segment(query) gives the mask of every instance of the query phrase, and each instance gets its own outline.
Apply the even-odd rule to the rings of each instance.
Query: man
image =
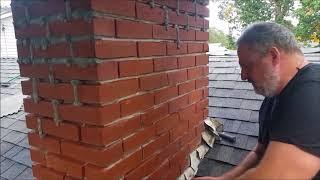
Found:
[[[313,179],[320,179],[320,72],[320,65],[309,63],[304,57],[296,42],[293,34],[286,28],[275,23],[267,22],[262,23],[256,23],[247,28],[237,41],[239,62],[241,69],[241,76],[242,80],[248,80],[253,86],[256,93],[266,97],[264,100],[259,113],[259,121],[260,125],[258,143],[255,147],[238,166],[220,177],[206,177],[194,178],[198,180],[205,179]]]

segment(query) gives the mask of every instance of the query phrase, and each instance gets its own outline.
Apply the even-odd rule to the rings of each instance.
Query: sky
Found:
[[[228,33],[228,24],[224,21],[219,19],[218,14],[219,9],[218,8],[218,4],[217,2],[213,2],[211,0],[208,7],[210,11],[209,22],[209,27],[214,27],[224,32],[224,33]]]

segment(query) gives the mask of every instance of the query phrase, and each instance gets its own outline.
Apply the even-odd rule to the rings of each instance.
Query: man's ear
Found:
[[[277,47],[273,47],[271,48],[270,48],[269,52],[271,56],[273,65],[278,65],[280,62],[280,54],[281,56],[279,49]]]

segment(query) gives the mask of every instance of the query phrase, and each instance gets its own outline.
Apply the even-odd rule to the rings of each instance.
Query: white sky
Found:
[[[226,22],[219,19],[218,14],[219,9],[218,8],[218,4],[219,3],[215,2],[210,1],[209,6],[210,13],[209,20],[209,25],[210,27],[214,27],[222,31],[227,34],[228,32],[228,24]]]

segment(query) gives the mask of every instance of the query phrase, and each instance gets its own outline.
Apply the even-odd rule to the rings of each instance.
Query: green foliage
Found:
[[[296,10],[296,14],[299,20],[299,22],[295,30],[296,35],[298,39],[298,40],[303,41],[310,41],[310,40],[314,42],[320,43],[320,0],[301,0],[301,6],[300,8]]]
[[[237,0],[235,1],[236,3],[235,4],[238,10],[239,16],[239,18],[243,27],[245,27],[250,24],[254,22],[261,21],[267,21],[271,19],[272,15],[272,11],[271,4],[264,0]]]
[[[209,29],[209,43],[220,43],[225,47],[229,49],[234,49],[236,48],[235,43],[235,41],[232,35],[227,35],[220,30],[217,29],[213,27]]]
[[[289,16],[293,9],[294,0],[236,0],[224,1],[220,0],[222,1],[217,1],[220,3],[219,10],[220,8],[219,14],[219,18],[229,23],[232,30],[236,29],[240,29],[254,22],[265,21],[273,21],[284,25],[290,29],[293,29],[293,26],[290,21],[284,19]]]
[[[209,43],[221,43],[222,45],[226,45],[227,43],[227,38],[225,34],[220,30],[217,29],[213,27],[209,29]]]
[[[229,34],[228,36],[227,34],[227,43],[226,48],[231,50],[235,50],[236,49],[236,45],[235,40],[233,36]]]

